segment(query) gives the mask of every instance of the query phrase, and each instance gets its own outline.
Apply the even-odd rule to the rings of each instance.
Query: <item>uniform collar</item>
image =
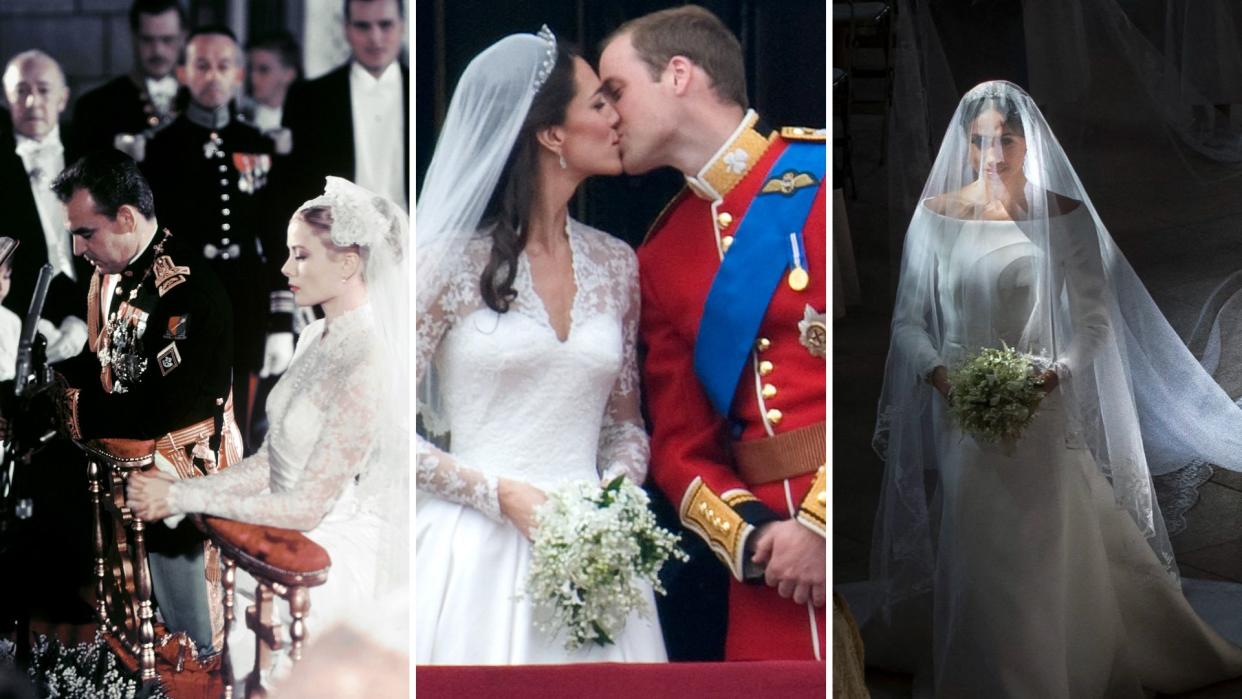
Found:
[[[229,103],[227,103],[213,110],[202,106],[191,100],[185,112],[186,118],[192,123],[206,129],[215,130],[222,129],[228,125],[230,121]]]
[[[710,201],[721,200],[749,173],[769,146],[769,140],[754,128],[759,119],[754,109],[747,111],[738,126],[726,141],[695,176],[686,176],[687,186],[697,197]]]

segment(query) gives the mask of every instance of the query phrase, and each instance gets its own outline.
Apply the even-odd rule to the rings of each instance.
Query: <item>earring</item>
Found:
[[[567,169],[567,163],[564,157],[563,153],[559,155],[559,164],[562,169]]]

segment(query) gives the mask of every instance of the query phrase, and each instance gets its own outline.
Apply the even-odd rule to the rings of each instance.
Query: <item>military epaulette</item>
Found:
[[[184,282],[191,272],[189,266],[179,266],[174,263],[171,257],[165,254],[159,254],[152,265],[158,294],[161,298],[169,291]]]
[[[780,134],[783,139],[793,141],[821,142],[825,142],[827,137],[827,130],[802,127],[787,126],[780,129]]]
[[[692,193],[688,186],[683,186],[676,196],[673,197],[660,212],[650,226],[642,242],[646,243],[651,237],[662,225],[667,217],[684,198]]]

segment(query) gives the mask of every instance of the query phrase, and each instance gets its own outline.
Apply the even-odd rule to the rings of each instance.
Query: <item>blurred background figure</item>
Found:
[[[75,124],[83,153],[112,145],[117,134],[134,134],[168,123],[176,116],[180,88],[173,72],[179,61],[188,29],[186,12],[178,0],[135,0],[130,9],[128,17],[134,56],[134,66],[132,70],[83,95],[77,107]]]
[[[242,114],[248,122],[265,133],[281,127],[284,105],[289,88],[301,77],[301,50],[296,39],[288,32],[280,31],[252,39],[247,46],[247,71],[249,94],[242,99]]]
[[[153,189],[159,222],[198,252],[224,284],[233,308],[233,384],[235,413],[247,446],[259,444],[247,433],[253,408],[253,385],[261,368],[272,374],[282,374],[293,354],[293,337],[291,329],[292,296],[278,270],[285,260],[284,229],[263,223],[268,180],[272,167],[273,143],[253,126],[234,118],[230,107],[245,78],[242,51],[231,30],[222,25],[209,25],[194,29],[187,44],[185,65],[177,72],[191,95],[186,110],[171,123],[151,134],[141,166]]]
[[[13,126],[12,134],[0,139],[0,185],[7,214],[0,233],[20,242],[20,252],[12,262],[11,289],[3,304],[21,317],[26,315],[40,267],[49,262],[57,273],[48,294],[43,315],[58,327],[54,337],[49,335],[49,360],[58,361],[78,354],[86,342],[85,295],[90,273],[89,265],[73,256],[71,239],[63,224],[60,205],[50,187],[51,180],[76,156],[66,127],[59,123],[68,103],[69,91],[59,64],[43,51],[31,50],[16,54],[7,64],[3,76],[4,95]]]

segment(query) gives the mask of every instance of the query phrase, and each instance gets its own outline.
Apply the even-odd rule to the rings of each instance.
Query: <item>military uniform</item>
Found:
[[[184,88],[180,91],[171,109],[162,112],[148,94],[145,80],[132,74],[126,74],[115,78],[80,97],[75,107],[74,129],[79,151],[85,153],[112,147],[116,136],[120,134],[137,134],[165,125],[177,116],[177,105],[186,99]]]
[[[157,458],[183,478],[202,476],[241,459],[240,435],[232,418],[230,392],[231,312],[226,294],[212,273],[194,262],[167,230],[157,234],[144,252],[119,275],[93,275],[87,300],[88,352],[56,366],[69,384],[64,403],[68,433],[75,439],[124,438],[156,440]],[[218,645],[222,619],[218,556],[188,520],[171,530],[160,522],[148,528],[149,556],[156,598],[170,630],[187,632],[201,646]]]
[[[682,524],[704,539],[731,572],[726,659],[824,658],[825,609],[793,603],[762,583],[762,573],[749,560],[748,539],[761,524],[792,518],[824,537],[826,504],[825,441],[826,353],[826,231],[823,133],[814,130],[788,128],[767,137],[754,129],[757,117],[752,110],[708,165],[665,210],[638,251],[643,305],[641,336],[645,346],[644,387],[652,428],[652,477],[679,511]]]
[[[205,262],[222,282],[233,307],[233,383],[240,421],[244,429],[249,425],[249,375],[261,370],[266,336],[270,332],[291,332],[293,301],[285,278],[278,272],[285,259],[286,220],[278,226],[265,213],[267,182],[273,162],[273,142],[254,128],[232,118],[226,107],[211,112],[192,103],[179,118],[148,136],[141,166],[154,192],[158,222],[172,230],[191,250],[192,260]]]

